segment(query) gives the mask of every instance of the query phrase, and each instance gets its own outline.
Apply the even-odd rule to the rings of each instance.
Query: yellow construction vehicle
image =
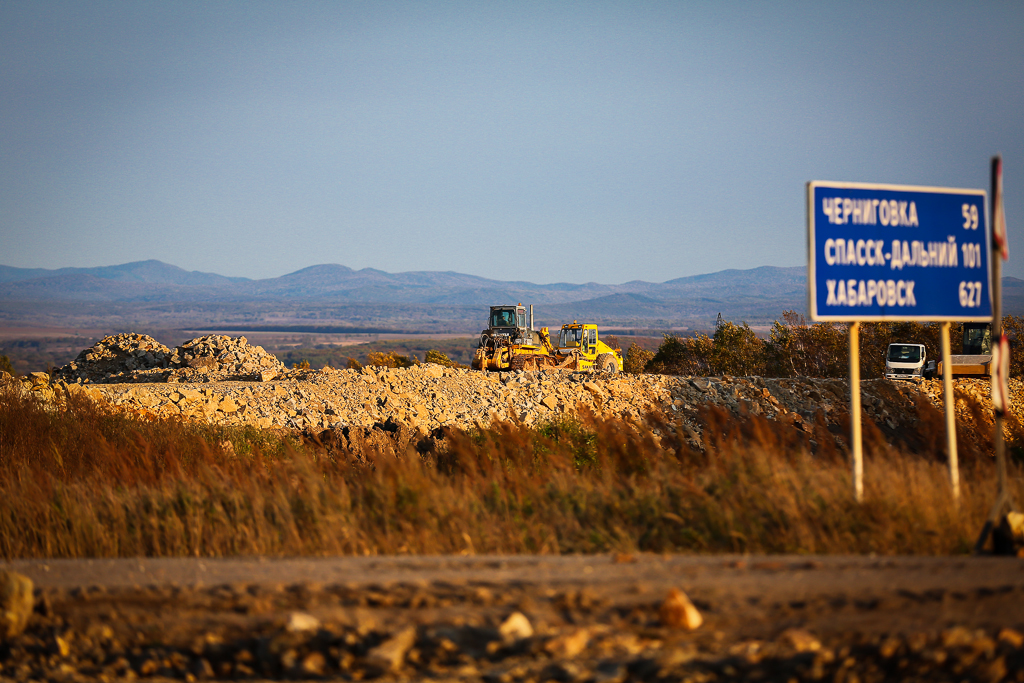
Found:
[[[471,367],[482,370],[533,370],[544,368],[571,370],[595,370],[611,373],[619,372],[622,367],[621,350],[612,348],[600,340],[596,324],[582,324],[575,321],[571,324],[563,325],[558,337],[558,346],[553,345],[547,327],[538,331],[533,328],[533,306],[529,306],[529,316],[523,304],[490,307],[489,328],[482,331],[479,345],[474,355]]]
[[[546,328],[539,333],[533,330],[532,304],[529,308],[529,318],[526,309],[522,304],[494,306],[490,307],[489,326],[481,332],[479,344],[472,361],[472,368],[483,370],[498,370],[521,369],[530,356],[541,357],[544,364],[554,350],[542,340],[541,332],[546,333]]]
[[[951,374],[955,377],[972,377],[985,378],[991,375],[992,346],[991,323],[983,322],[964,322],[963,327],[962,355],[951,355]],[[941,377],[943,363],[939,362],[936,374]]]
[[[620,372],[623,366],[621,354],[621,349],[614,349],[600,340],[597,324],[575,322],[563,325],[559,333],[558,344],[555,350],[555,357],[564,358],[575,356],[577,369],[584,370],[592,369],[599,372],[614,373]]]

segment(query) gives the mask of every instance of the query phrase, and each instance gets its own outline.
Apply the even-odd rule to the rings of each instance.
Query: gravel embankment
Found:
[[[164,417],[178,416],[220,424],[286,428],[310,432],[393,423],[426,433],[442,425],[466,428],[484,426],[494,420],[516,420],[528,424],[589,412],[599,417],[637,420],[653,412],[684,428],[696,445],[701,441],[700,411],[714,405],[737,415],[759,415],[821,438],[821,425],[842,441],[848,419],[847,381],[830,379],[738,377],[696,378],[653,375],[601,375],[583,372],[486,373],[428,365],[404,369],[370,368],[355,370],[287,371],[271,381],[218,381],[194,383],[118,384],[51,384],[42,373],[23,379],[24,387],[50,399],[64,391],[81,392],[129,411]],[[918,422],[917,402],[925,402],[942,411],[942,382],[892,382],[880,379],[862,382],[863,415],[886,434],[895,435]],[[958,422],[967,436],[984,427],[976,423],[992,413],[986,380],[956,380]],[[1014,379],[1010,385],[1015,407],[1024,397],[1024,383]]]
[[[844,379],[805,378],[633,376],[560,371],[485,373],[430,364],[401,369],[368,367],[357,370],[286,370],[276,358],[241,338],[208,335],[171,350],[143,335],[123,334],[107,338],[81,353],[76,361],[60,369],[53,380],[41,372],[22,379],[23,388],[55,401],[66,391],[80,392],[128,411],[162,417],[180,417],[220,424],[299,430],[308,433],[365,431],[386,426],[389,433],[425,434],[443,426],[464,428],[483,427],[495,420],[519,421],[531,425],[564,416],[585,414],[638,421],[654,413],[683,429],[695,447],[703,446],[703,410],[715,406],[731,414],[763,416],[806,434],[812,444],[829,439],[842,446],[849,426],[848,385]],[[942,383],[938,380],[914,382],[873,379],[862,382],[864,417],[890,439],[901,439],[918,427],[926,404],[942,411]],[[962,442],[976,444],[990,439],[991,409],[988,380],[958,379],[956,383],[956,409]],[[1024,400],[1024,382],[1011,380],[1013,406]]]

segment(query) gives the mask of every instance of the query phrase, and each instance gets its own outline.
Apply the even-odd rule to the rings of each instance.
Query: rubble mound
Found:
[[[171,350],[147,334],[122,333],[105,337],[91,347],[84,350],[70,363],[59,370],[56,375],[67,382],[80,380],[99,383],[140,382],[160,381],[165,376]]]
[[[208,335],[190,340],[172,350],[147,335],[132,333],[125,333],[105,338],[91,347],[82,351],[75,360],[57,371],[55,378],[69,382],[86,382],[100,384],[180,382],[243,381],[268,381],[286,373],[283,363],[259,346],[250,345],[245,337],[234,338],[222,335]]]
[[[167,380],[171,382],[246,380],[267,381],[286,371],[283,363],[260,346],[250,345],[244,336],[235,338],[223,335],[206,335],[186,342],[175,349],[168,359],[169,365],[173,370]]]

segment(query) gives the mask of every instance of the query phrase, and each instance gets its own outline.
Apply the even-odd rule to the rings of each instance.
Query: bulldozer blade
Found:
[[[578,360],[578,353],[574,350],[570,355],[555,367],[559,370],[577,370],[579,365]]]

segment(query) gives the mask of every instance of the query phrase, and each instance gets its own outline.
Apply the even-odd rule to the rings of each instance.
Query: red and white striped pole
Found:
[[[995,416],[994,442],[998,481],[998,495],[975,547],[976,554],[982,552],[988,537],[1005,507],[1015,508],[1008,486],[1003,430],[1004,414],[1010,406],[1008,389],[1009,345],[1002,328],[1001,291],[1001,279],[1002,261],[1008,260],[1008,244],[1003,203],[1002,158],[997,155],[991,159],[991,222],[992,256],[991,271],[992,275],[991,290],[993,298],[993,353],[990,366],[991,392]]]

